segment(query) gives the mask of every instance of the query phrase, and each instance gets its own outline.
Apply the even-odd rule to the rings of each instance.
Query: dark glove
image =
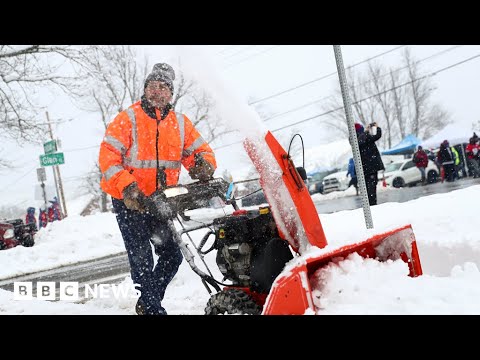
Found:
[[[195,155],[195,165],[189,170],[189,174],[192,179],[195,180],[197,179],[201,181],[206,181],[213,177],[212,176],[215,170],[213,166],[208,162],[200,155]]]
[[[160,219],[166,220],[175,218],[176,213],[172,206],[168,202],[166,197],[164,193],[159,191],[157,191],[148,197],[146,202],[148,211],[152,214]]]
[[[136,182],[134,182],[129,185],[123,190],[123,201],[125,205],[128,209],[143,212],[145,211],[145,196],[139,188]]]

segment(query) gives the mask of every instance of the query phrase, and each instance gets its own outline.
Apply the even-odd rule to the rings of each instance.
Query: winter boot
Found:
[[[135,307],[135,311],[137,315],[146,315],[146,311],[145,307],[143,303],[139,298],[138,300]]]

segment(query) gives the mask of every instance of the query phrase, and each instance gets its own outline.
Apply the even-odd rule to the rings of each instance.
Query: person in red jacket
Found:
[[[473,137],[469,139],[469,143],[466,147],[467,163],[471,173],[474,179],[480,177],[480,168],[479,164],[480,146],[476,143],[476,139]],[[474,135],[476,135],[475,132]]]
[[[426,179],[426,168],[428,165],[428,157],[426,153],[423,149],[422,146],[418,146],[417,152],[413,155],[413,159],[412,160],[421,173],[422,185],[426,185],[427,184]]]

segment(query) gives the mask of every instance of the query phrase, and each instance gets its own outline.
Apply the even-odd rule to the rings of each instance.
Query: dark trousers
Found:
[[[467,159],[467,161],[468,167],[470,171],[474,178],[476,178],[480,177],[480,167],[478,162],[476,159],[472,158],[473,159]]]
[[[365,174],[365,180],[369,203],[370,206],[375,205],[377,205],[377,195],[376,191],[377,191],[378,176],[377,172],[372,174]]]
[[[446,181],[449,182],[453,182],[454,180],[455,169],[455,165],[453,164],[445,164],[444,166],[443,164],[445,175]]]
[[[173,234],[167,224],[148,214],[127,209],[122,201],[113,198],[112,202],[118,224],[123,238],[129,261],[133,283],[140,285],[141,296],[139,300],[144,306],[147,314],[158,315],[167,314],[161,304],[166,288],[177,272],[183,258],[179,247],[173,238]],[[151,243],[153,237],[157,237],[154,245],[155,252],[159,257],[155,266],[154,262]]]

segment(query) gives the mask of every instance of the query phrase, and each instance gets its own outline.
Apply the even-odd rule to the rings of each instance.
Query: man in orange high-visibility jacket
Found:
[[[155,65],[145,81],[144,94],[140,100],[118,114],[108,127],[100,148],[99,161],[102,174],[101,189],[112,196],[112,203],[128,255],[133,283],[140,286],[141,295],[136,306],[137,314],[157,315],[167,314],[161,304],[167,286],[177,272],[182,260],[182,255],[165,220],[159,219],[145,211],[145,198],[162,188],[162,183],[168,186],[177,184],[182,164],[188,170],[191,178],[205,181],[211,178],[216,168],[216,161],[213,151],[185,115],[174,112],[170,103],[173,95],[175,74],[173,68],[166,63]],[[153,236],[161,239],[161,246],[156,240],[155,252],[159,257],[155,265],[150,243]]]

